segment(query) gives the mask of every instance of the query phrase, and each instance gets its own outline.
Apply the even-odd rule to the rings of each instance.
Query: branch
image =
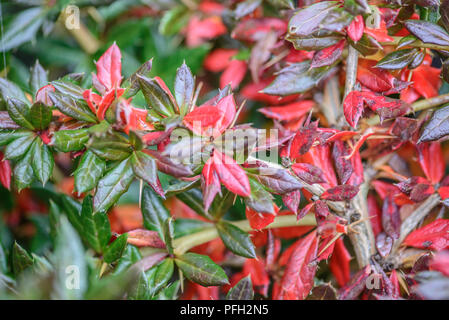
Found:
[[[436,206],[440,204],[440,198],[438,194],[433,194],[423,202],[420,205],[415,211],[402,222],[400,232],[400,236],[395,242],[393,247],[392,252],[396,252],[399,248],[402,243],[411,231],[413,231],[419,224]]]
[[[91,54],[97,52],[100,47],[100,43],[97,38],[93,35],[81,21],[79,23],[79,28],[70,29],[66,27],[66,19],[70,18],[65,8],[61,11],[60,18],[62,23],[69,33],[74,37],[81,47],[86,53]]]
[[[175,254],[179,255],[183,254],[192,248],[215,239],[219,237],[218,233],[215,227],[211,227],[198,232],[175,239],[173,244],[175,249],[174,250]],[[315,216],[310,214],[303,218],[298,221],[296,215],[277,216],[272,223],[265,228],[266,229],[285,227],[296,226],[316,226]],[[254,230],[250,227],[248,219],[235,222],[230,222],[244,231],[248,232]]]

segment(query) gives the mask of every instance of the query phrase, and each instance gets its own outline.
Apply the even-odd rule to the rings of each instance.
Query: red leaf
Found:
[[[409,246],[417,248],[425,249],[429,249],[438,251],[443,250],[449,247],[449,219],[437,219],[431,223],[414,231],[410,233],[404,241],[403,244]]]
[[[331,151],[329,145],[320,145],[311,148],[306,154],[296,158],[297,162],[303,162],[312,164],[321,168],[325,177],[325,178],[328,183],[321,185],[325,188],[336,186],[338,184],[336,176],[334,171],[333,164],[331,158]]]
[[[382,230],[382,223],[381,218],[382,212],[377,203],[375,196],[371,194],[369,194],[367,198],[367,201],[368,211],[370,219],[374,234],[376,237]]]
[[[12,171],[11,167],[10,162],[9,160],[4,159],[4,156],[2,152],[0,152],[0,181],[3,186],[9,190],[10,190],[11,184],[11,179]]]
[[[392,247],[393,243],[393,239],[385,233],[381,231],[376,238],[376,247],[380,255],[385,258],[386,257],[390,254]]]
[[[281,283],[281,287],[277,296],[276,299],[283,300],[304,300],[308,295],[313,286],[315,273],[317,268],[317,264],[313,262],[316,259],[318,244],[316,230],[304,238],[297,241],[293,246],[294,247],[286,267]]]
[[[159,238],[158,232],[142,229],[136,229],[127,232],[128,235],[127,242],[138,247],[148,247],[161,248],[165,248],[164,242]]]
[[[373,60],[361,59],[359,61],[357,72],[357,80],[364,86],[376,92],[387,92],[399,86],[402,83],[394,77],[391,73],[387,71],[382,69],[376,68],[377,61]]]
[[[312,60],[311,64],[311,68],[315,68],[330,65],[337,61],[340,58],[343,51],[344,45],[345,47],[346,40],[342,40],[337,43],[336,44],[316,52]]]
[[[231,58],[238,53],[238,50],[234,49],[222,49],[220,48],[215,50],[208,54],[208,55],[205,59],[203,64],[205,69],[214,72],[224,71],[225,67],[226,69],[231,61]]]
[[[294,213],[296,214],[300,203],[301,198],[301,194],[300,190],[296,190],[291,192],[290,192],[283,195],[282,198],[283,202],[287,207],[289,209]]]
[[[395,39],[388,35],[388,33],[385,21],[382,19],[380,23],[380,24],[379,28],[375,29],[369,28],[365,28],[365,32],[379,42],[391,42]]]
[[[346,143],[339,140],[334,142],[332,152],[332,156],[334,160],[335,168],[341,184],[346,184],[352,174],[354,170],[351,161],[345,158],[350,152],[349,148]]]
[[[246,206],[246,216],[252,229],[260,230],[264,228],[270,224],[274,221],[275,215],[270,213],[267,213],[257,212]]]
[[[213,159],[211,156],[208,160],[204,166],[202,171],[202,175],[203,179],[202,178],[203,201],[205,211],[207,212],[215,197],[217,193],[221,192],[221,188],[219,179],[217,174],[213,165]]]
[[[245,172],[233,159],[222,153],[214,149],[213,158],[213,164],[216,171],[219,177],[220,181],[227,189],[236,194],[245,197],[250,196],[251,191],[249,181],[247,176]]]
[[[340,238],[335,242],[335,246],[330,260],[329,267],[337,282],[340,287],[343,287],[350,279],[350,266],[349,264],[351,259],[352,259],[348,251],[345,246],[342,238]]]
[[[231,94],[219,100],[216,106],[221,112],[222,116],[216,126],[217,130],[221,133],[222,133],[230,126],[234,119],[236,115],[236,106],[233,95]]]
[[[334,187],[325,191],[321,196],[321,199],[333,201],[346,201],[351,199],[356,196],[359,190],[359,186],[345,185],[341,185]]]
[[[48,106],[53,106],[53,102],[52,101],[49,97],[48,93],[51,92],[55,92],[55,88],[53,85],[49,84],[42,87],[37,91],[35,101],[37,102],[41,102]]]
[[[390,195],[384,199],[382,210],[382,223],[383,229],[385,233],[394,239],[399,239],[401,221],[399,209],[393,200],[393,197]]]
[[[357,298],[362,292],[366,287],[366,281],[368,277],[371,273],[371,266],[367,265],[356,274],[352,277],[351,281],[338,291],[339,300],[353,300]]]
[[[310,164],[304,163],[296,163],[292,165],[292,169],[299,178],[310,184],[321,183],[327,182],[326,181],[322,170],[318,167]]]
[[[119,87],[122,79],[121,72],[121,55],[120,50],[116,44],[114,43],[100,58],[96,64],[97,70],[97,77],[103,86],[104,85],[107,90],[115,89]]]
[[[351,91],[346,97],[343,104],[344,114],[347,121],[349,125],[354,128],[356,127],[359,120],[362,115],[364,108],[364,93],[357,91]]]
[[[419,158],[419,162],[426,176],[430,181],[433,184],[439,183],[444,175],[445,169],[445,163],[440,142],[429,142],[427,143],[421,143],[417,145],[418,152]]]
[[[261,18],[259,19],[253,19],[241,20],[236,27],[232,32],[231,36],[234,38],[245,41],[256,41],[265,36],[268,32],[275,31],[279,37],[287,31],[287,22],[281,19],[275,18]]]
[[[196,135],[207,136],[217,134],[216,129],[216,125],[219,120],[223,117],[224,110],[218,109],[216,106],[204,105],[194,109],[194,110],[186,115],[183,120],[186,127],[193,131]]]
[[[358,42],[361,38],[363,35],[365,27],[363,17],[364,16],[358,15],[353,20],[347,28],[346,30],[348,35],[354,42]]]
[[[314,202],[310,202],[312,203],[308,203],[304,208],[303,207],[297,216],[297,218],[298,220],[302,218],[309,213],[312,208],[313,208],[315,204]]]
[[[435,270],[438,271],[447,277],[449,277],[449,252],[447,251],[442,251],[438,253],[437,253],[431,262],[429,266],[431,270]]]
[[[247,70],[247,62],[240,60],[231,60],[229,64],[226,68],[222,74],[220,78],[220,88],[224,88],[226,85],[230,84],[232,89],[236,89],[244,78],[246,74]]]
[[[306,126],[305,126],[298,131],[290,142],[288,148],[289,146],[289,155],[291,159],[293,159],[300,155],[302,155],[309,151],[318,136],[317,128],[318,124],[317,122],[314,122]]]
[[[241,93],[245,98],[273,105],[282,104],[295,101],[298,99],[299,95],[290,95],[284,98],[284,97],[270,95],[260,92],[265,88],[274,80],[274,76],[269,78],[260,80],[258,83],[253,82],[246,85],[241,89]]]
[[[281,106],[272,106],[258,109],[259,112],[263,113],[266,117],[282,121],[289,121],[294,120],[300,118],[306,114],[312,109],[315,104],[315,102],[311,100],[302,100],[285,105]]]
[[[187,46],[191,47],[195,47],[200,45],[206,41],[226,33],[227,29],[223,23],[220,16],[214,16],[208,17],[202,20],[196,16],[194,16],[190,19],[186,29],[186,40]]]

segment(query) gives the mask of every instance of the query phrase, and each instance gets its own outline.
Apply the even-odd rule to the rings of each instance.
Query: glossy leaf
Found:
[[[441,27],[433,23],[427,21],[419,20],[407,20],[404,24],[407,29],[414,35],[419,38],[422,42],[434,44],[444,46],[449,46],[449,34]]]
[[[35,129],[42,130],[47,128],[51,121],[52,117],[52,112],[50,108],[42,103],[38,102],[34,104],[33,104],[30,110],[29,116],[30,120],[30,121]]]
[[[106,248],[104,252],[103,258],[105,262],[110,263],[117,261],[123,254],[125,250],[127,243],[127,239],[128,235],[126,234],[122,234],[107,247]]]
[[[157,231],[162,239],[164,238],[163,227],[164,223],[170,216],[168,211],[163,204],[161,198],[152,190],[148,187],[143,188],[141,204],[142,202],[142,212],[144,223],[145,228],[150,230]]]
[[[35,139],[33,145],[30,150],[33,156],[32,164],[33,170],[35,175],[44,186],[50,178],[53,172],[54,163],[53,156],[48,146],[42,143],[41,139]]]
[[[254,292],[250,274],[244,278],[239,281],[234,287],[230,289],[226,296],[226,300],[253,300],[254,296]]]
[[[225,273],[221,267],[216,264],[207,256],[202,255],[194,253],[187,253],[182,255],[175,258],[175,262],[177,266],[181,269],[184,275],[190,280],[199,284],[203,286],[216,286],[223,285],[228,283],[228,279]]]
[[[135,151],[131,157],[131,161],[134,173],[138,177],[142,179],[150,185],[160,196],[164,197],[164,192],[158,178],[156,160],[145,153],[140,151]]]
[[[12,120],[13,120],[19,125],[23,127],[32,130],[35,128],[31,122],[30,111],[30,107],[26,104],[20,100],[13,98],[9,98],[7,101],[7,109],[8,113]]]
[[[87,129],[80,129],[76,130],[62,130],[54,132],[52,142],[55,147],[61,151],[64,152],[78,151],[84,148],[89,139],[89,133]]]
[[[244,257],[251,258],[256,258],[255,249],[253,244],[248,234],[232,224],[224,221],[219,221],[216,225],[217,230],[220,237],[223,241],[227,248],[236,254]]]
[[[91,151],[87,150],[82,156],[78,166],[74,173],[75,186],[75,190],[80,193],[85,192],[91,190],[95,187],[102,176],[106,169],[106,165],[105,161],[98,157]]]
[[[438,219],[410,233],[404,241],[403,244],[409,246],[424,249],[429,249],[438,251],[446,249],[449,245],[449,220],[445,219]]]
[[[94,198],[94,212],[102,211],[106,211],[119,199],[121,195],[127,191],[134,177],[130,159],[125,159],[127,160],[122,161],[111,170],[103,177],[102,177],[98,183],[97,189]]]

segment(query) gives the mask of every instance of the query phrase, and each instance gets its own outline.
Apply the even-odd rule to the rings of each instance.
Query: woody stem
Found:
[[[196,246],[206,243],[219,237],[216,227],[210,227],[201,231],[175,239],[173,244],[175,249],[174,248],[175,255],[181,255]],[[277,216],[272,223],[265,228],[266,229],[286,227],[297,226],[316,226],[315,216],[309,214],[298,221],[296,215]],[[230,222],[234,225],[246,232],[253,230],[250,225],[248,220],[240,220],[242,221]]]
[[[61,12],[59,19],[66,28],[68,32],[72,35],[86,53],[91,54],[95,53],[99,49],[101,44],[98,40],[87,28],[80,20],[79,27],[75,28],[67,28],[66,22],[70,17],[65,8]]]

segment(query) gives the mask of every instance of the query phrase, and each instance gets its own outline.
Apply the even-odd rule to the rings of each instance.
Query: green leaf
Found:
[[[244,257],[251,258],[256,258],[255,248],[249,236],[249,234],[232,224],[224,221],[219,221],[216,225],[217,230],[220,237],[227,248],[236,254]]]
[[[212,218],[211,217],[204,209],[202,192],[198,189],[194,188],[196,189],[190,189],[180,193],[176,193],[176,197],[183,202],[193,210],[197,213],[204,217],[208,218]]]
[[[35,65],[31,68],[30,75],[30,82],[29,84],[33,94],[35,95],[40,88],[48,84],[48,80],[47,73],[43,67],[40,64],[38,60],[36,60]]]
[[[245,202],[247,206],[248,206],[255,211],[258,212],[270,213],[275,214],[272,200],[273,198],[271,194],[264,188],[264,186],[255,180],[250,178],[249,180],[250,184],[251,192],[251,197],[245,198]]]
[[[88,195],[84,200],[82,205],[81,214],[81,222],[83,227],[82,236],[91,247],[97,252],[101,253],[106,247],[109,241],[111,236],[111,232],[109,220],[106,214],[102,212],[93,213],[92,195]]]
[[[14,181],[16,186],[19,191],[29,186],[33,182],[34,178],[32,164],[33,156],[31,152],[27,151],[25,155],[21,160],[17,162],[14,168]]]
[[[142,258],[142,257],[138,248],[132,245],[127,245],[124,253],[117,263],[117,264],[113,272],[114,275],[124,272],[131,266]]]
[[[155,79],[150,79],[144,76],[138,75],[138,79],[141,90],[150,109],[153,109],[160,114],[166,116],[170,116],[174,114],[174,106],[169,96],[162,88]]]
[[[226,297],[226,300],[253,300],[254,296],[253,285],[252,286],[251,276],[249,275],[239,281],[234,287],[230,289]]]
[[[144,187],[142,194],[142,198],[141,202],[142,206],[141,211],[142,209],[143,220],[145,228],[158,232],[161,239],[164,239],[164,235],[163,228],[165,222],[170,216],[168,211],[163,204],[161,199],[152,189],[148,187]]]
[[[18,138],[25,136],[31,136],[33,135],[30,131],[26,130],[17,130],[13,131],[0,131],[0,146],[6,145]]]
[[[168,250],[169,254],[173,254],[174,246],[173,248],[174,230],[173,219],[174,218],[170,217],[165,220],[163,227],[163,233],[164,237],[161,239],[163,239],[165,244],[166,244],[167,252]]]
[[[349,24],[351,21],[352,16],[347,12],[338,10],[338,1],[326,1],[313,4],[298,11],[296,13],[290,20],[288,26],[288,31],[289,35],[297,37],[309,37],[314,35],[319,32],[325,33],[327,31],[339,31]]]
[[[126,83],[128,87],[125,92],[124,95],[126,98],[131,97],[137,94],[139,90],[138,75],[148,77],[150,74],[152,66],[152,59],[151,59],[140,66],[129,78]]]
[[[60,220],[61,212],[59,206],[52,200],[50,200],[49,213],[50,237],[51,235],[52,240],[55,241],[57,236],[57,233],[60,228]]]
[[[409,65],[413,61],[415,57],[419,52],[415,47],[411,49],[405,49],[396,51],[390,53],[377,63],[376,67],[382,69],[393,70],[402,69]]]
[[[55,88],[58,92],[62,94],[62,96],[68,96],[76,100],[84,100],[83,93],[85,89],[71,82],[63,80],[57,80],[52,82],[51,83]]]
[[[35,139],[36,137],[32,132],[29,132],[25,133],[21,136],[10,143],[8,145],[5,149],[5,158],[8,159],[15,159],[23,156],[28,150]]]
[[[9,98],[14,98],[19,100],[25,103],[29,104],[29,102],[22,90],[21,90],[19,86],[8,80],[3,78],[0,78],[0,101],[1,101],[6,104],[6,103]]]
[[[152,278],[151,288],[151,292],[153,296],[156,294],[165,287],[172,276],[174,271],[174,262],[172,258],[167,258],[156,267],[156,270],[154,275]]]
[[[93,152],[98,156],[104,159],[109,160],[118,161],[123,160],[130,156],[132,151],[131,145],[129,143],[125,138],[116,134],[108,134],[106,135],[94,136],[90,145],[89,144],[89,149]]]
[[[4,34],[2,36],[2,46],[0,46],[0,51],[8,51],[20,45],[33,39],[44,20],[46,12],[42,7],[39,6],[24,10],[23,10],[11,20],[7,26],[6,26]]]
[[[78,232],[80,234],[82,234],[83,228],[82,220],[80,215],[82,206],[79,202],[75,200],[71,197],[67,195],[61,195],[63,208],[70,222],[75,228]]]
[[[325,79],[333,70],[333,66],[326,66],[310,69],[310,61],[304,61],[306,62],[295,63],[281,70],[274,81],[267,87],[263,91],[264,93],[272,95],[279,95],[283,96],[293,94],[302,93],[307,91],[319,84],[321,80]]]
[[[8,271],[8,262],[7,260],[5,251],[1,242],[0,243],[0,275],[2,274],[6,274]]]
[[[149,300],[150,298],[150,288],[151,290],[150,282],[148,278],[147,272],[141,271],[137,280],[134,286],[130,291],[126,297],[130,300]]]
[[[114,168],[110,171],[99,181],[96,192],[94,198],[94,212],[102,211],[106,211],[119,199],[121,195],[127,191],[134,177],[130,159],[125,159],[127,160],[122,161]]]
[[[14,122],[23,127],[34,131],[34,127],[30,121],[30,107],[26,104],[20,100],[13,98],[9,98],[7,101],[7,110],[9,115]]]
[[[58,109],[63,113],[77,120],[95,123],[97,122],[96,116],[92,112],[86,103],[82,100],[77,100],[72,97],[53,92],[49,92],[49,96],[54,104],[54,106]]]
[[[228,278],[223,269],[215,263],[207,256],[194,253],[187,253],[182,255],[175,258],[175,263],[181,270],[186,277],[186,278],[203,286],[217,286],[224,285],[229,283]]]
[[[188,23],[189,19],[189,12],[184,5],[178,5],[169,10],[165,12],[159,24],[159,33],[163,35],[168,36],[173,35],[177,33]]]
[[[188,111],[191,102],[193,98],[195,82],[194,76],[193,76],[191,71],[188,66],[184,63],[177,70],[174,87],[175,98],[179,107],[181,115],[185,115]]]
[[[112,263],[116,261],[121,258],[125,250],[127,244],[127,240],[128,234],[126,233],[121,235],[118,238],[108,246],[104,252],[104,256],[103,257],[105,262],[108,263]]]
[[[31,123],[34,127],[35,129],[42,130],[47,128],[51,121],[52,117],[52,113],[51,108],[47,106],[40,102],[37,102],[32,105],[29,116],[30,118]]]
[[[106,162],[100,158],[95,155],[92,151],[88,150],[83,154],[80,160],[78,167],[74,173],[75,186],[75,190],[80,193],[89,191],[93,189],[97,184],[106,169]]]
[[[32,147],[30,150],[33,156],[32,165],[34,173],[36,177],[44,186],[49,179],[52,174],[54,165],[54,161],[53,156],[48,146],[42,143],[42,139],[35,139]]]
[[[404,24],[407,29],[424,43],[429,43],[444,46],[449,46],[449,34],[443,28],[436,24],[427,21],[417,20],[407,20]]]
[[[33,265],[33,261],[32,257],[28,254],[26,250],[21,247],[17,242],[14,242],[13,248],[12,251],[12,263],[13,271],[16,276],[20,274],[25,270]]]
[[[202,230],[213,226],[212,224],[201,220],[199,220],[188,218],[177,218],[174,222],[175,238],[177,238],[190,234],[195,233]]]
[[[160,292],[157,296],[153,297],[152,301],[153,300],[175,300],[178,298],[181,285],[179,280],[176,280],[167,287]]]
[[[157,164],[155,159],[143,152],[137,151],[132,154],[131,159],[134,172],[136,176],[140,178],[149,184],[156,192],[162,196],[164,193],[159,181],[157,168]]]
[[[88,287],[87,276],[88,272],[84,248],[80,239],[75,230],[64,215],[61,215],[59,232],[56,240],[54,253],[52,260],[56,273],[56,277],[53,283],[55,289],[52,294],[52,299],[82,299]]]
[[[87,143],[89,139],[89,133],[88,129],[79,129],[75,130],[65,130],[57,131],[53,133],[53,137],[52,144],[59,150],[63,152],[79,151],[84,148]]]

